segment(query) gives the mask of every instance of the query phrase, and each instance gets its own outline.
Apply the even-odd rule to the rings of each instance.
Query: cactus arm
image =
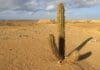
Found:
[[[55,44],[55,39],[53,34],[50,34],[49,37],[49,39],[52,51],[53,51],[53,54],[58,58],[56,59],[60,59],[60,57],[58,53],[58,49],[56,43]]]

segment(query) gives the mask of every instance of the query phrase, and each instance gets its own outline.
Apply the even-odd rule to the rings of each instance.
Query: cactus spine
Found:
[[[58,6],[57,16],[57,20],[59,32],[59,55],[61,58],[62,61],[65,57],[65,18],[64,13],[65,11],[63,3],[60,3]]]

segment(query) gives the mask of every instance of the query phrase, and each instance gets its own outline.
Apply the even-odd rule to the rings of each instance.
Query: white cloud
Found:
[[[29,7],[37,7],[38,5],[39,4],[35,1],[29,1],[31,2],[27,2],[25,5]]]
[[[83,0],[85,3],[89,5],[100,4],[100,0]]]
[[[46,10],[52,10],[56,7],[54,5],[51,5],[47,6]]]
[[[11,14],[14,18],[14,16],[17,17],[15,16],[19,17],[19,16],[23,17],[26,16],[24,17],[33,16],[33,13],[35,15],[38,11],[38,13],[35,17],[39,14],[40,16],[39,17],[41,16],[42,17],[41,15],[44,15],[45,13],[45,16],[52,15],[53,12],[54,14],[57,7],[58,1],[59,0],[0,0],[0,17],[5,16],[3,17],[7,16],[11,16]],[[69,7],[70,8],[74,9],[73,8],[75,9],[78,8],[90,7],[96,5],[100,5],[100,0],[62,0],[65,6],[65,8],[66,8],[70,11]]]
[[[68,0],[68,5],[74,7],[79,8],[86,7],[90,7],[96,5],[100,5],[100,0]],[[67,4],[67,3],[66,2],[66,4]]]
[[[50,10],[54,9],[58,2],[58,0],[0,0],[0,11],[14,9],[21,10],[25,10],[28,11],[26,10],[34,11],[35,9]],[[100,0],[62,0],[65,5],[65,7],[77,8],[80,7],[87,7],[100,4]]]

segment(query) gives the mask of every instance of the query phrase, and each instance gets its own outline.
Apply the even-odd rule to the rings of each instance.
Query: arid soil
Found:
[[[65,31],[66,33],[66,46],[65,51],[66,49],[66,55],[71,52],[74,48],[78,47],[83,41],[90,37],[93,37],[93,39],[92,39],[85,45],[84,46],[79,53],[82,54],[89,52],[93,53],[88,57],[80,61],[76,61],[78,62],[74,64],[72,63],[64,63],[60,64],[52,52],[49,40],[49,34],[54,34],[56,40],[56,44],[58,42],[57,37],[58,39],[58,25],[56,24],[48,24],[38,23],[30,24],[29,26],[25,25],[24,27],[24,23],[28,23],[29,22],[24,22],[23,25],[19,26],[13,25],[7,26],[9,25],[0,26],[0,70],[100,70],[100,34],[100,24],[98,23],[86,23],[88,22],[82,23],[66,23]],[[13,23],[17,24],[14,22],[13,22]]]

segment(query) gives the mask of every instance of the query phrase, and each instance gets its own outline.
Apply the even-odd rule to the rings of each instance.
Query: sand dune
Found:
[[[65,28],[66,36],[66,55],[72,51],[72,50],[78,46],[85,40],[90,37],[93,37],[93,39],[88,42],[80,52],[80,54],[83,54],[90,51],[91,52],[92,52],[91,56],[86,59],[85,59],[81,61],[77,62],[77,64],[69,64],[67,63],[59,64],[52,52],[50,44],[48,38],[49,40],[49,34],[54,34],[56,39],[56,43],[57,43],[58,31],[57,24],[48,24],[36,23],[38,24],[33,24],[30,26],[0,26],[0,70],[100,70],[100,55],[99,57],[100,49],[100,24],[96,23],[98,24],[91,23],[93,24],[86,23],[88,24],[80,23],[76,23],[66,24],[66,30]]]

